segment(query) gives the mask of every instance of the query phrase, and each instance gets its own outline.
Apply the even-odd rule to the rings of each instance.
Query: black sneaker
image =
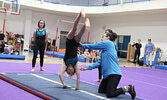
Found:
[[[134,99],[136,97],[136,93],[135,90],[134,85],[127,85],[130,87],[129,94],[130,94],[132,99]]]

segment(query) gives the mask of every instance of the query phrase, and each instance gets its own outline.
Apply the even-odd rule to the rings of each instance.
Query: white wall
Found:
[[[24,30],[24,38],[25,36],[24,41],[24,48],[23,46],[24,50],[29,50],[29,44],[31,43],[29,43],[31,36],[32,32],[31,31],[31,27],[32,15],[32,11],[30,10],[26,10],[23,12],[25,12],[24,16],[25,14],[25,18],[24,25],[25,25]]]
[[[91,23],[91,31],[90,40],[91,42],[95,42],[100,41],[101,37],[101,36],[104,32],[105,31],[101,28],[104,26],[106,26],[106,28],[110,28],[111,29],[119,35],[131,35],[131,41],[133,41],[137,42],[137,38],[138,40],[140,38],[142,41],[142,46],[143,44],[141,55],[143,57],[144,47],[147,42],[148,38],[151,38],[156,47],[160,47],[162,49],[163,53],[162,59],[166,59],[167,55],[167,38],[166,40],[167,34],[167,15],[166,13],[162,14],[163,13],[159,14],[158,13],[156,14],[141,14],[133,15],[135,14],[120,15],[108,17],[98,18],[92,18],[90,19]],[[84,37],[82,41],[86,41],[87,36],[85,34]]]
[[[18,16],[19,15],[7,15],[6,17],[6,21],[5,30],[9,31],[10,32],[19,33],[24,34],[24,21],[25,19],[24,12],[20,12],[22,13]],[[3,28],[4,13],[0,13],[0,30],[4,29]]]
[[[121,5],[104,6],[92,7],[90,7],[84,6],[86,13],[91,14],[99,14],[114,13],[123,12],[136,11],[147,10],[158,9],[162,9],[167,8],[167,0],[152,0],[150,1],[145,2],[131,3],[125,4],[121,6]],[[40,1],[28,0],[21,0],[21,5],[24,6],[29,7],[40,8],[46,10],[56,11],[61,12],[65,12],[78,13],[83,6],[75,6],[63,5],[57,4],[45,3],[45,1],[42,5]]]
[[[167,49],[166,43],[167,43],[166,37],[167,27],[167,14],[165,13],[139,13],[141,14],[133,13],[129,13],[125,14],[119,14],[111,15],[108,17],[94,17],[90,18],[91,24],[90,33],[90,42],[96,42],[100,41],[101,37],[101,36],[104,32],[105,31],[101,28],[106,25],[106,28],[110,28],[114,31],[119,35],[131,35],[131,40],[136,42],[138,38],[141,38],[142,40],[143,47],[141,56],[143,56],[144,45],[147,43],[147,38],[151,38],[154,44],[162,49],[163,53],[162,59],[166,59],[167,53],[166,49]],[[59,34],[61,30],[65,31],[69,31],[70,30],[68,26],[73,24],[63,23],[57,23],[58,18],[59,19],[63,19],[72,21],[76,18],[72,17],[60,16],[59,15],[51,14],[44,12],[32,11],[31,25],[30,36],[31,38],[33,32],[37,27],[37,23],[40,19],[44,19],[46,22],[46,29],[51,33],[55,33],[50,35],[49,34],[49,38],[55,38],[55,36],[56,28],[59,27]],[[26,20],[25,15],[26,15],[24,10],[22,8],[21,13],[21,15],[17,16],[15,15],[7,16],[7,19],[6,30],[9,31],[17,33],[24,34],[26,29],[25,24]],[[82,41],[87,41],[87,34],[87,30],[83,36]],[[0,13],[0,23],[2,26],[3,20],[3,14]],[[155,2],[162,1],[160,7],[163,3],[167,1],[167,0],[156,0],[152,1]],[[101,10],[97,9],[94,13],[100,12],[107,8],[105,8]],[[93,14],[93,10],[91,7],[90,10],[85,10],[90,13],[92,12]],[[76,9],[78,10],[73,10],[71,11],[77,12],[81,9]],[[59,40],[58,38],[57,45],[58,46],[59,44]],[[119,11],[117,10],[113,10],[113,12],[115,11]],[[60,9],[58,10],[64,10],[62,9],[58,8]],[[164,5],[167,4],[166,2]],[[28,3],[29,0],[27,0]],[[133,6],[128,6],[131,7]],[[68,8],[71,9],[73,8]]]
[[[0,31],[4,30],[3,29],[3,21],[4,17],[3,13],[0,13]]]

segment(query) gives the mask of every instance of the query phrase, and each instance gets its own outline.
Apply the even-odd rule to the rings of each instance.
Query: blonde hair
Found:
[[[11,40],[10,40],[7,42],[12,44],[10,45],[13,45],[13,41]]]

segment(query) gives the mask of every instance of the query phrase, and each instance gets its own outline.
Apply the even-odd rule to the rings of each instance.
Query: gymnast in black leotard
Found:
[[[80,13],[77,17],[74,22],[74,25],[71,31],[68,33],[66,41],[66,50],[63,62],[61,69],[59,73],[59,76],[63,86],[63,88],[67,88],[67,86],[64,81],[63,77],[63,73],[66,72],[67,72],[68,76],[71,77],[75,75],[76,73],[77,79],[77,84],[75,89],[78,90],[79,90],[80,77],[79,66],[77,62],[78,61],[77,54],[77,49],[79,45],[79,43],[83,34],[87,28],[88,29],[90,27],[90,23],[88,18],[86,18],[85,22],[80,31],[77,35],[76,33],[79,22],[81,18],[85,18],[85,16],[84,9],[82,9]]]
[[[75,36],[72,40],[71,38],[71,40],[67,38],[66,41],[66,50],[64,58],[65,65],[68,67],[70,63],[73,67],[76,65],[76,64],[78,60],[77,57],[77,49],[79,45],[79,43],[75,41],[75,38],[74,40]]]

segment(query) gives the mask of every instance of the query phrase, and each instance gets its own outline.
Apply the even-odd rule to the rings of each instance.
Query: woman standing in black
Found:
[[[132,46],[134,46],[136,50],[135,51],[135,56],[133,62],[134,63],[136,64],[136,56],[137,58],[137,64],[139,61],[140,53],[140,49],[142,46],[141,41],[142,40],[138,39],[138,43],[136,43]]]
[[[44,59],[43,61],[44,58],[45,44],[47,42],[48,34],[50,34],[46,31],[45,26],[45,21],[43,20],[39,20],[38,24],[38,28],[35,30],[33,34],[34,44],[33,56],[32,63],[32,70],[30,71],[34,72],[35,71],[36,57],[37,59],[38,49],[40,53],[40,70],[43,71],[44,71],[43,67],[43,63]]]

